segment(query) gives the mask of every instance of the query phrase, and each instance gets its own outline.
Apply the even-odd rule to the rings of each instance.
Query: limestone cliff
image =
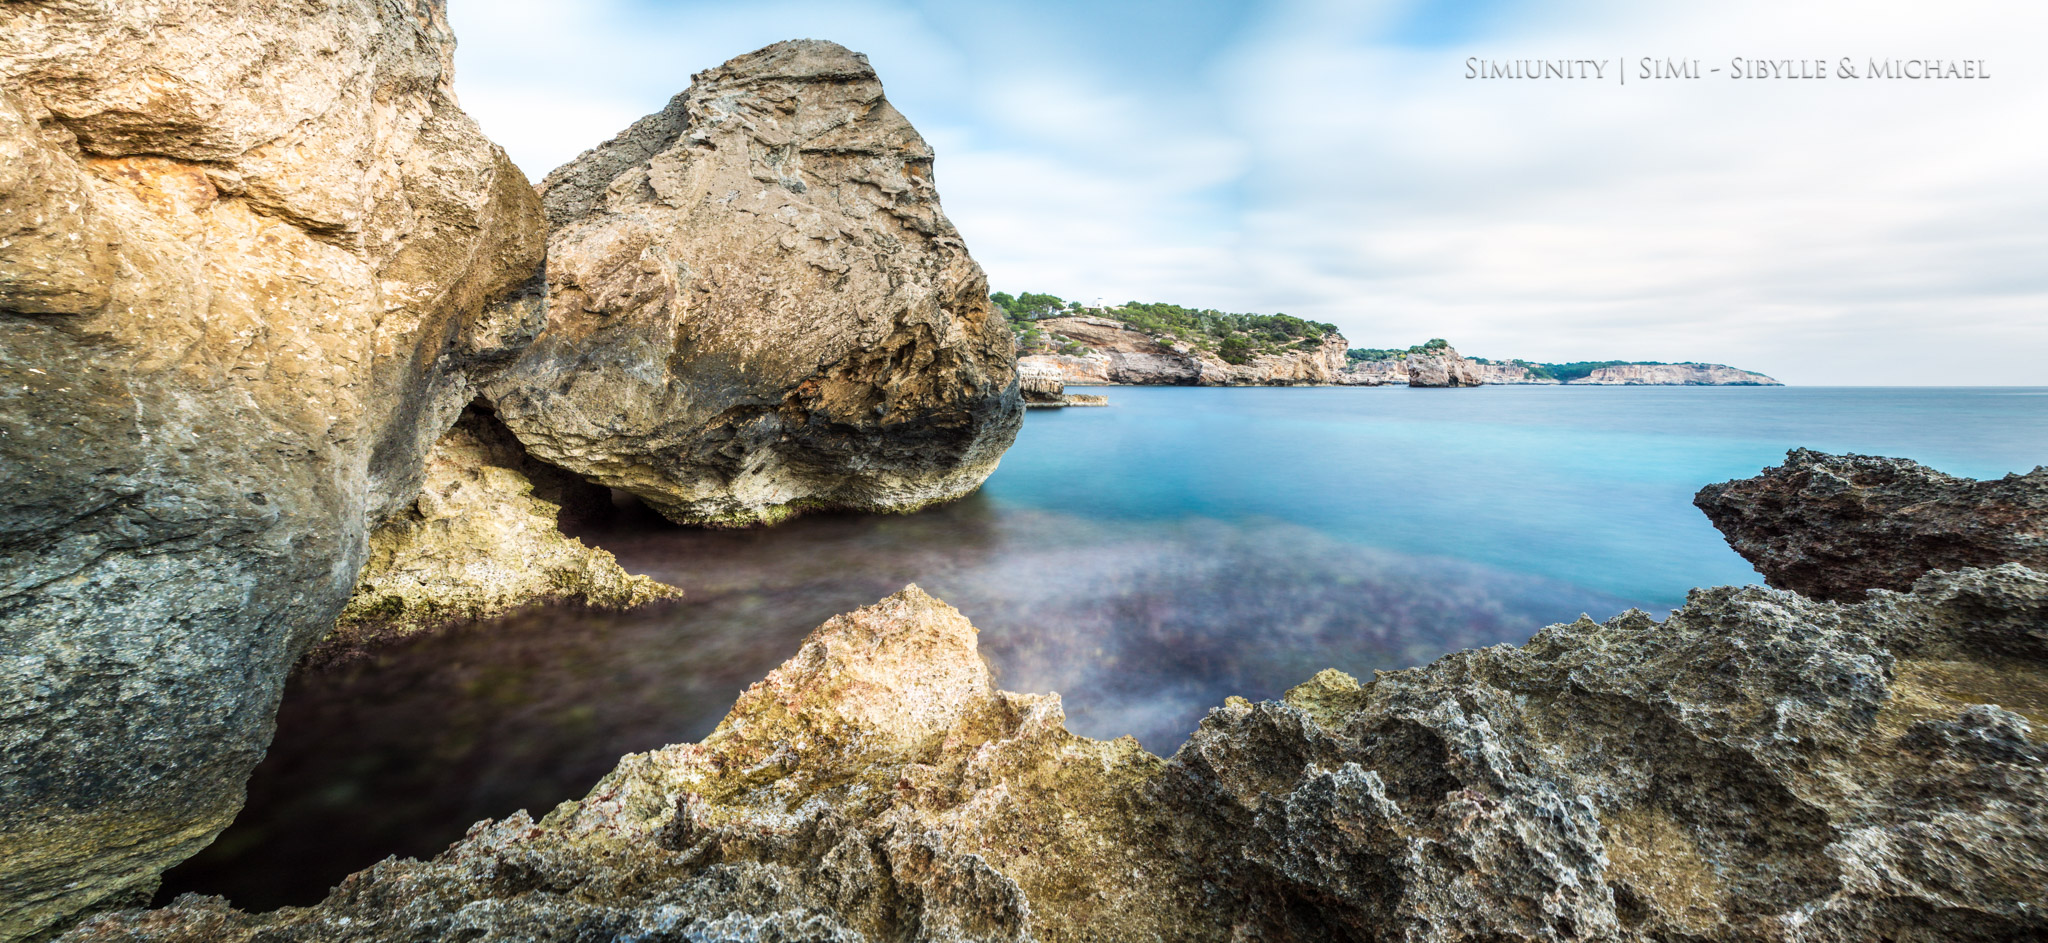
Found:
[[[1020,389],[1027,408],[1056,408],[1070,406],[1107,406],[1107,397],[1100,394],[1080,394],[1066,392],[1063,372],[1055,365],[1021,359],[1018,368]]]
[[[1570,382],[1583,385],[1707,385],[1777,386],[1783,384],[1765,375],[1717,364],[1676,363],[1672,364],[1621,364],[1596,368],[1587,376]]]
[[[704,72],[666,107],[549,175],[542,185],[549,228],[547,329],[521,360],[487,390],[501,417],[536,457],[596,482],[631,492],[680,523],[736,524],[775,520],[804,508],[907,511],[972,492],[991,472],[1021,423],[1012,340],[1004,320],[992,312],[985,278],[939,205],[930,147],[891,105],[866,58],[828,42],[802,41],[773,45]]]
[[[483,410],[471,409],[438,442],[428,462],[421,492],[414,504],[371,533],[369,557],[332,634],[319,645],[321,654],[337,654],[378,638],[416,633],[453,621],[486,619],[537,603],[574,602],[608,608],[626,608],[683,594],[676,588],[624,571],[610,553],[564,536],[557,526],[563,503],[576,501],[569,492],[589,486],[529,459],[514,437]]]
[[[1454,388],[1480,386],[1487,380],[1482,366],[1466,358],[1440,340],[1389,355],[1350,363],[1338,376],[1336,382],[1345,385],[1376,385],[1403,384],[1413,387]]]
[[[187,897],[164,911],[112,914],[81,925],[69,941],[417,940],[422,939],[1182,940],[1653,941],[2022,940],[2048,935],[2048,754],[2035,725],[2048,721],[2048,575],[2011,565],[1925,577],[1913,592],[1846,607],[1761,588],[1699,590],[1661,625],[1640,613],[1546,628],[1526,645],[1464,652],[1363,683],[1328,670],[1272,703],[1231,699],[1169,760],[1149,755],[1132,740],[1094,741],[1067,733],[1057,697],[995,690],[965,618],[914,588],[820,627],[789,662],[748,690],[707,740],[628,757],[582,801],[484,824],[432,862],[389,860],[347,880],[318,907],[245,915],[214,899]]]
[[[528,183],[458,107],[449,91],[452,38],[439,0],[280,5],[242,0],[168,0],[158,3],[0,2],[0,495],[0,886],[0,940],[39,932],[87,908],[147,898],[161,870],[203,846],[236,814],[248,774],[263,752],[287,669],[334,621],[365,555],[368,526],[413,501],[425,453],[484,377],[539,331],[541,310],[522,290],[541,267],[540,207]]]
[[[1782,464],[1755,477],[1702,487],[1693,501],[1725,535],[1730,545],[1762,573],[1770,585],[1819,598],[1856,601],[1872,588],[1903,590],[1931,569],[1951,570],[2016,562],[2048,573],[2048,466],[1983,482],[1948,475],[1909,460],[1794,449]]]
[[[1244,364],[1230,364],[1218,354],[1174,339],[1151,336],[1112,319],[1083,316],[1048,318],[1033,324],[1061,342],[1088,348],[1084,354],[1035,354],[1023,358],[1024,362],[1059,369],[1066,382],[1089,384],[1238,386],[1261,385],[1316,385],[1333,383],[1344,365],[1346,341],[1334,333],[1316,340],[1312,348],[1293,346],[1281,352],[1255,354]]]

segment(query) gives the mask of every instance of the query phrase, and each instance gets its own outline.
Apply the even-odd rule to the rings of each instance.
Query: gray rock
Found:
[[[527,183],[448,95],[452,37],[436,0],[394,6],[359,0],[285,7],[248,0],[178,0],[147,4],[49,0],[0,4],[0,496],[0,940],[40,933],[86,908],[146,899],[160,871],[204,846],[237,812],[246,778],[265,747],[287,669],[333,622],[364,555],[367,527],[413,499],[424,454],[487,373],[539,330],[540,307],[519,294],[541,265],[538,202]]]
[[[2048,572],[2048,467],[1985,481],[1950,476],[1908,460],[1858,455],[1833,455],[1798,448],[1789,452],[1785,463],[1753,478],[1708,485],[1693,500],[1739,553],[1762,573],[1769,585],[1824,599],[1854,601],[1873,588],[1905,590],[1926,572],[2018,562]]]
[[[970,493],[990,474],[1022,421],[1008,326],[987,299],[986,280],[937,202],[930,148],[888,100],[865,58],[828,42],[782,42],[700,74],[669,106],[549,175],[543,185],[549,230],[549,327],[524,358],[488,390],[501,416],[538,459],[640,497],[677,522],[745,525],[819,507],[903,512]]]
[[[347,880],[320,906],[253,916],[189,895],[166,910],[105,915],[80,926],[70,941],[519,939],[1097,940],[2018,941],[2048,934],[2048,755],[2035,726],[2048,720],[2048,575],[2013,565],[1924,577],[1911,595],[1883,593],[1852,607],[1758,587],[1699,590],[1661,625],[1640,612],[1546,628],[1526,645],[1463,652],[1363,683],[1329,670],[1272,703],[1230,698],[1169,761],[1126,740],[1092,741],[1065,732],[1057,697],[996,691],[962,616],[913,588],[820,627],[789,662],[751,689],[707,740],[628,757],[581,802],[479,826],[432,862],[390,860]]]

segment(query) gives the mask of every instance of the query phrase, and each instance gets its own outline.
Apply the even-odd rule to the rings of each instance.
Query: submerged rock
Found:
[[[527,182],[457,106],[449,91],[452,42],[440,0],[280,5],[224,0],[140,3],[62,2],[0,3],[0,417],[0,838],[0,940],[43,932],[85,908],[147,899],[161,870],[204,846],[234,815],[265,744],[288,668],[335,620],[364,557],[369,526],[412,501],[426,451],[474,394],[475,383],[532,337],[544,312],[523,290],[541,267],[540,205]]]
[[[1725,535],[1730,545],[1762,573],[1769,585],[1824,599],[1853,601],[1872,588],[1903,590],[1930,570],[1952,570],[2017,562],[2048,572],[2048,467],[1985,481],[1950,476],[1909,460],[1796,449],[1788,453],[1786,462],[1753,478],[1710,485],[1697,492],[1694,502]]]
[[[996,691],[964,617],[914,588],[820,627],[790,661],[750,689],[706,741],[628,757],[581,802],[479,825],[434,861],[389,860],[348,879],[317,907],[246,915],[213,898],[185,897],[166,910],[105,915],[80,926],[70,940],[737,939],[874,940],[2020,940],[2048,935],[2048,755],[2035,725],[2048,720],[2048,575],[2014,565],[1925,577],[1914,590],[1847,607],[1762,588],[1699,590],[1663,624],[1638,613],[1547,628],[1524,646],[1466,651],[1364,683],[1328,670],[1273,703],[1230,699],[1167,761],[1126,740],[1096,741],[1066,733],[1057,697]]]
[[[422,490],[414,504],[371,533],[369,557],[333,633],[321,642],[316,657],[333,657],[377,639],[431,629],[453,621],[488,619],[527,605],[561,601],[618,609],[682,595],[682,590],[623,570],[611,553],[565,536],[557,525],[565,503],[610,499],[608,493],[591,496],[575,494],[589,485],[530,459],[511,433],[485,411],[472,408],[441,438],[428,462]]]
[[[900,512],[963,496],[981,485],[1015,435],[1022,418],[1011,333],[989,301],[985,277],[940,207],[932,173],[933,151],[889,101],[866,58],[828,42],[779,43],[704,72],[665,108],[548,176],[543,185],[549,232],[549,327],[526,356],[488,391],[502,418],[538,458],[605,485],[629,491],[679,523],[736,524],[771,521],[810,507]]]

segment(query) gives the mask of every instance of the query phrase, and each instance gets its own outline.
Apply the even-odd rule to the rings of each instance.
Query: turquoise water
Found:
[[[287,691],[274,744],[251,782],[247,809],[209,850],[167,875],[162,894],[217,893],[252,909],[316,902],[333,882],[390,854],[432,856],[476,821],[579,797],[625,753],[703,738],[744,688],[790,656],[814,625],[915,582],[969,615],[1002,687],[1062,694],[1071,730],[1098,738],[1128,734],[1167,754],[1227,695],[1270,698],[1328,666],[1359,674],[1420,664],[1450,650],[1524,640],[1539,627],[1586,613],[1604,619],[1635,605],[1661,615],[1695,586],[1756,581],[1689,500],[1702,484],[1752,475],[1795,446],[1905,456],[1963,476],[1996,476],[2048,462],[2048,390],[1487,387],[1472,390],[1107,388],[1112,407],[1033,411],[1000,468],[977,496],[911,516],[817,515],[761,531],[721,532],[677,528],[642,512],[575,533],[614,552],[625,566],[685,588],[687,599],[619,614],[553,607],[391,646],[358,663],[295,677]]]
[[[1958,476],[1993,477],[2048,463],[2048,390],[2012,389],[1645,387],[1493,387],[1462,390],[1299,388],[1254,389],[1110,388],[1112,408],[1038,411],[985,490],[997,504],[1127,522],[1204,518],[1249,522],[1264,518],[1297,524],[1341,540],[1404,553],[1439,555],[1568,582],[1654,609],[1676,606],[1690,587],[1759,581],[1689,501],[1703,484],[1754,475],[1795,447],[1909,457]]]

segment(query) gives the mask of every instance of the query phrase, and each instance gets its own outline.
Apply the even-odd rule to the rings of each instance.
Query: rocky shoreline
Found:
[[[0,5],[0,395],[0,491],[0,941],[511,940],[2025,940],[2048,927],[2048,577],[2037,566],[2042,474],[1973,484],[1883,460],[1801,454],[1755,483],[1708,489],[1700,505],[1783,588],[1700,589],[1662,624],[1639,612],[1547,628],[1525,645],[1468,651],[1364,681],[1325,670],[1274,702],[1226,701],[1173,757],[1068,733],[1057,695],[999,691],[963,616],[915,587],[823,624],[703,741],[628,756],[581,801],[483,824],[431,861],[387,860],[342,882],[320,905],[251,915],[202,896],[143,910],[163,870],[206,846],[236,814],[292,667],[311,651],[553,599],[625,607],[676,595],[559,532],[560,520],[627,492],[675,522],[724,528],[772,523],[812,509],[905,512],[973,492],[1016,436],[1026,404],[1083,405],[1064,383],[1339,384],[1478,385],[1489,372],[1443,343],[1355,369],[1332,325],[1284,350],[1186,346],[1085,316],[1061,327],[1104,348],[1019,367],[1012,332],[937,198],[931,148],[888,102],[866,57],[827,42],[780,42],[702,73],[669,104],[531,187],[452,98],[452,36],[440,1],[264,7],[199,1],[176,5]],[[1636,363],[1596,383],[1678,382]]]

